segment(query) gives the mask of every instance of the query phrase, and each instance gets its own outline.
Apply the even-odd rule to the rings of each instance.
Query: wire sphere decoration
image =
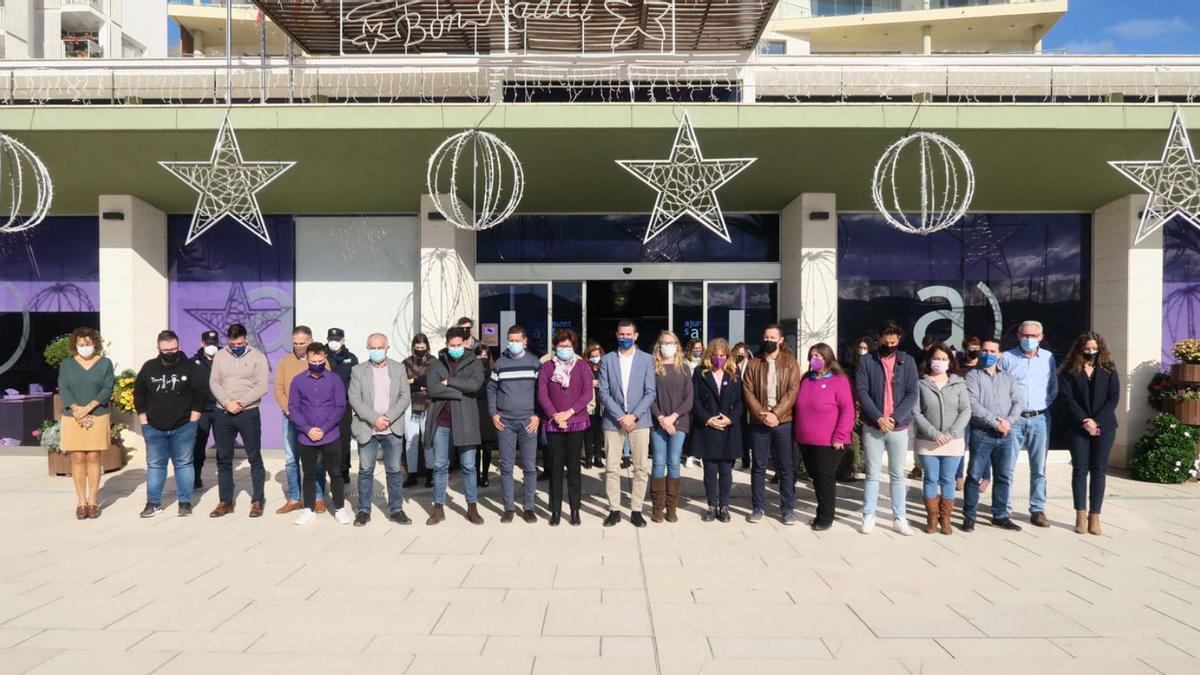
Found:
[[[930,132],[918,132],[901,138],[884,151],[874,168],[872,187],[872,198],[876,208],[891,226],[909,234],[926,235],[952,227],[965,215],[973,199],[975,188],[974,170],[969,157],[957,144],[942,135]],[[903,190],[897,183],[898,178],[907,183],[900,174],[915,162],[919,171],[919,205],[901,199]]]
[[[32,229],[42,222],[48,214],[53,198],[53,186],[49,172],[40,158],[25,145],[10,136],[0,133],[0,220],[0,233],[16,233]]]
[[[515,152],[494,134],[476,129],[470,129],[451,136],[442,142],[429,158],[427,173],[427,189],[438,212],[457,228],[476,231],[486,230],[502,222],[513,214],[522,198],[525,186],[523,168]]]

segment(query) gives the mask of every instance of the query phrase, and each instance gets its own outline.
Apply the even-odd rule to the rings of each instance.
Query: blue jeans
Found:
[[[286,496],[289,501],[300,501],[302,497],[301,488],[301,470],[298,452],[298,439],[299,431],[286,415],[282,419],[283,427],[283,435],[285,466],[286,477],[288,482]],[[323,457],[318,454],[317,467],[318,475],[316,481],[316,499],[323,500],[325,489],[325,470]]]
[[[382,450],[385,473],[389,514],[403,510],[403,479],[402,462],[404,447],[404,439],[390,432],[384,435],[373,435],[369,441],[358,446],[359,461],[357,511],[370,514],[373,495],[375,466],[380,449]]]
[[[432,440],[434,479],[434,504],[444,505],[448,486],[451,443],[451,429],[447,427],[438,427]],[[469,445],[467,446],[453,446],[458,453],[463,482],[463,490],[468,504],[474,504],[477,500],[477,479],[475,462],[477,446]]]
[[[1044,512],[1047,498],[1047,487],[1045,470],[1049,438],[1049,416],[1045,414],[1029,418],[1021,417],[1010,433],[1013,437],[1013,445],[1011,451],[1012,459],[1010,473],[1015,467],[1021,451],[1026,450],[1029,456],[1030,474],[1029,488],[1030,492],[1030,514]],[[1011,492],[1007,510],[1011,515]]]
[[[523,497],[523,509],[532,511],[535,507],[537,482],[537,468],[536,461],[538,434],[525,431],[529,420],[501,418],[505,429],[498,431],[499,469],[503,504],[506,511],[515,511],[514,467],[519,460],[522,469]],[[492,424],[489,419],[483,423]],[[540,434],[546,436],[544,430]]]
[[[652,478],[661,478],[666,476],[675,479],[680,478],[680,468],[681,456],[687,434],[683,430],[678,431],[672,436],[660,428],[654,428],[651,435],[652,463]]]
[[[994,475],[991,504],[993,519],[998,520],[1006,518],[1013,474],[1012,432],[1007,436],[1002,436],[976,428],[972,428],[969,437],[969,461],[964,490],[963,510],[964,518],[968,520],[976,520],[980,493],[980,484],[990,470]]]
[[[926,500],[937,497],[953,500],[955,495],[956,470],[962,465],[963,456],[945,456],[919,455],[919,460],[923,468],[923,495]]]
[[[143,425],[143,435],[146,445],[147,477],[147,503],[161,505],[163,489],[166,479],[168,458],[174,466],[178,502],[190,504],[194,485],[193,455],[197,426],[196,422],[189,422],[178,428],[170,430],[160,430],[148,424]]]
[[[908,429],[896,430],[886,433],[876,428],[864,425],[862,436],[862,447],[865,472],[863,515],[875,515],[879,496],[879,482],[883,455],[886,450],[889,467],[889,485],[893,519],[905,518],[906,512],[906,486],[904,468],[908,452],[910,435]]]
[[[425,412],[413,413],[411,408],[406,412],[405,425],[406,467],[409,474],[416,474],[419,467],[419,454],[423,448],[422,437],[425,420]],[[427,458],[426,463],[431,464]]]

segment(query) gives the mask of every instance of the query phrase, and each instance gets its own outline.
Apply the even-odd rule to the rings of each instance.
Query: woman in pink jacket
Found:
[[[565,469],[570,510],[570,525],[580,526],[581,485],[581,464],[584,435],[591,423],[588,411],[593,395],[593,382],[592,371],[587,361],[578,355],[579,341],[575,331],[561,328],[554,335],[552,357],[541,366],[537,382],[537,397],[548,444],[546,463],[550,481],[549,492],[550,526],[558,526],[561,520],[563,475]]]
[[[814,531],[822,531],[830,528],[834,518],[836,499],[836,472],[846,448],[850,445],[855,417],[855,407],[849,380],[840,367],[832,349],[824,342],[812,346],[808,352],[809,370],[802,379],[795,406],[795,439],[799,443],[805,465],[812,479],[817,501],[816,517],[808,523]]]

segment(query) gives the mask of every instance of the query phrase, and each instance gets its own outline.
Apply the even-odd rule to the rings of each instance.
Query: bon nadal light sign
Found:
[[[616,24],[610,27],[593,29],[607,38],[610,50],[615,51],[635,41],[656,45],[661,52],[674,52],[675,0],[641,0],[646,9],[644,23],[639,20],[638,3],[633,0],[483,0],[450,3],[437,0],[372,0],[360,3],[340,0],[340,28],[343,47],[347,42],[372,54],[379,45],[400,46],[406,51],[456,32],[473,33],[477,45],[479,33],[498,27],[503,29],[506,52],[512,43],[520,44],[530,21],[560,20],[578,24],[586,38],[593,20],[616,18]]]

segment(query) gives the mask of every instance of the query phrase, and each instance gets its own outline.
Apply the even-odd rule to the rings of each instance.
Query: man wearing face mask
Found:
[[[365,526],[370,520],[374,483],[374,469],[378,456],[382,452],[385,471],[389,519],[407,526],[412,520],[403,512],[403,473],[402,468],[405,434],[405,416],[410,405],[410,394],[408,376],[403,364],[388,358],[388,339],[382,333],[373,333],[367,339],[368,361],[353,368],[349,389],[348,402],[353,414],[352,430],[358,445],[359,462],[357,511],[354,523],[356,527]]]
[[[523,472],[523,521],[533,524],[537,521],[534,510],[536,495],[537,471],[536,460],[539,420],[535,408],[537,393],[537,378],[542,362],[527,351],[527,338],[523,326],[515,325],[507,330],[505,349],[495,363],[487,387],[487,403],[491,422],[497,431],[500,457],[500,478],[504,510],[501,523],[511,523],[515,515],[514,465],[519,456]]]
[[[431,364],[427,376],[429,402],[424,437],[425,448],[432,451],[434,478],[434,505],[425,525],[436,525],[445,520],[444,507],[449,480],[450,452],[457,453],[462,474],[462,487],[468,507],[466,517],[471,524],[480,525],[484,522],[477,508],[477,479],[475,463],[476,451],[481,442],[478,397],[484,378],[482,365],[466,345],[469,335],[465,329],[453,326],[446,333],[446,347]]]
[[[274,395],[282,413],[284,454],[287,483],[285,494],[287,501],[277,510],[275,514],[286,514],[302,508],[301,473],[299,460],[298,431],[288,415],[290,384],[295,377],[308,369],[307,348],[313,341],[312,329],[305,325],[298,325],[292,331],[292,353],[281,356],[275,367]],[[317,479],[315,508],[317,513],[325,513],[324,494],[324,477]]]
[[[964,492],[962,532],[974,531],[980,494],[986,491],[985,476],[994,469],[995,481],[992,493],[992,524],[1005,530],[1020,531],[1020,527],[1008,517],[1008,507],[1015,456],[1011,449],[1014,435],[1012,431],[1020,421],[1024,406],[1022,393],[1017,383],[1009,374],[999,370],[1000,344],[995,340],[986,340],[981,343],[980,365],[966,375],[966,384],[972,412],[969,434],[969,456]]]
[[[624,319],[618,322],[616,334],[618,349],[602,356],[599,377],[598,398],[602,407],[606,456],[605,483],[609,514],[604,523],[604,527],[612,527],[620,522],[621,488],[621,456],[626,440],[630,442],[633,473],[630,494],[631,523],[636,527],[646,527],[646,522],[642,513],[649,475],[649,439],[652,422],[651,407],[656,398],[656,388],[653,357],[636,346],[638,335],[636,325],[632,320]]]
[[[405,422],[406,468],[408,475],[403,485],[406,489],[418,485],[417,474],[424,466],[426,475],[426,488],[433,487],[432,461],[427,461],[422,436],[428,402],[427,385],[426,378],[428,369],[433,360],[428,339],[424,334],[418,333],[412,339],[410,356],[402,362],[409,378],[411,404]]]
[[[359,358],[345,346],[345,332],[340,328],[330,328],[327,332],[328,367],[341,379],[348,391],[353,368],[359,364]],[[348,405],[339,428],[341,443],[341,459],[343,482],[348,483],[350,479],[350,464],[351,458],[350,445],[352,435],[351,428],[352,411]]]
[[[207,383],[210,377],[213,358],[219,350],[219,333],[210,330],[203,333],[201,337],[201,347],[191,359],[197,369],[194,375],[205,383],[206,398],[204,410],[197,422],[197,429],[193,453],[194,483],[194,488],[199,489],[203,487],[201,476],[203,466],[206,458],[212,420],[216,402],[208,388]]]
[[[801,378],[800,366],[784,342],[780,327],[773,324],[764,329],[761,353],[746,368],[743,386],[743,396],[750,418],[750,443],[752,455],[752,512],[747,520],[752,523],[760,521],[765,515],[766,466],[769,458],[774,457],[779,475],[781,520],[786,525],[794,525],[796,521],[794,513],[795,491],[793,441],[793,425],[794,409]]]
[[[307,369],[293,379],[289,386],[289,403],[288,414],[296,428],[302,467],[304,507],[295,521],[296,525],[306,525],[317,518],[314,509],[317,477],[321,471],[317,464],[317,456],[323,456],[329,479],[329,491],[332,496],[331,504],[338,524],[349,525],[352,519],[344,503],[344,483],[341,479],[339,426],[347,404],[345,387],[337,376],[328,370],[328,354],[325,346],[314,342],[306,348]]]
[[[146,444],[147,480],[147,502],[141,514],[141,518],[151,518],[161,513],[162,494],[166,478],[168,459],[174,467],[179,517],[192,515],[191,501],[194,482],[193,456],[197,422],[203,412],[209,393],[204,380],[196,375],[200,369],[180,350],[178,336],[172,330],[163,330],[157,337],[158,356],[146,362],[139,371],[134,384],[134,401]]]
[[[1013,429],[1013,467],[1022,450],[1028,451],[1030,468],[1030,523],[1038,527],[1050,527],[1045,512],[1047,498],[1045,469],[1049,440],[1049,408],[1059,393],[1056,360],[1050,351],[1040,347],[1045,334],[1042,324],[1036,321],[1024,321],[1018,329],[1019,345],[1000,356],[999,368],[1012,376],[1019,386],[1022,393],[1024,407],[1020,419]],[[1012,511],[1010,497],[1009,516]]]
[[[236,438],[240,433],[251,470],[251,506],[249,514],[251,518],[261,517],[265,502],[264,492],[265,474],[261,451],[261,414],[259,408],[260,399],[267,393],[270,371],[265,355],[250,345],[246,326],[234,323],[227,329],[227,348],[219,351],[214,358],[209,385],[218,405],[214,415],[213,430],[217,451],[219,502],[209,516],[215,518],[232,513],[234,509],[233,459]]]

